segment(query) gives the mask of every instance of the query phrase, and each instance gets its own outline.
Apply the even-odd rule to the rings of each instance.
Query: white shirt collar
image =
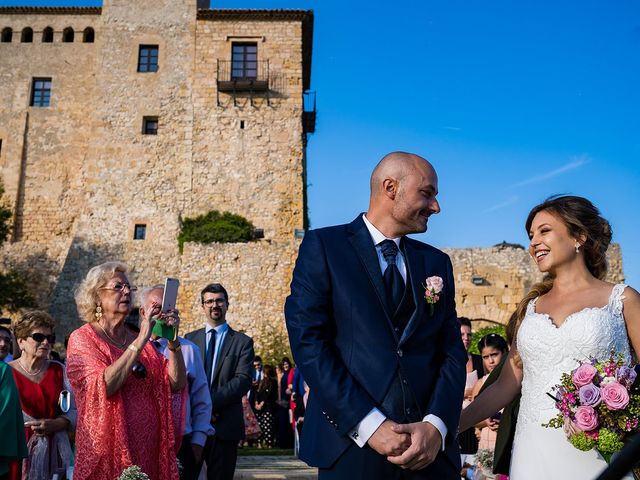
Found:
[[[363,214],[362,217],[367,228],[372,238],[373,242],[376,246],[383,241],[389,239],[381,232],[367,219],[366,214]],[[401,237],[397,237],[395,238],[391,238],[396,244],[399,249],[400,247],[400,243]]]

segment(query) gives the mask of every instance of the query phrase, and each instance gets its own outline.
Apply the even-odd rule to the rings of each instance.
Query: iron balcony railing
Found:
[[[217,78],[218,90],[223,92],[262,91],[267,91],[269,88],[269,60],[257,61],[232,61],[218,60],[217,67]]]

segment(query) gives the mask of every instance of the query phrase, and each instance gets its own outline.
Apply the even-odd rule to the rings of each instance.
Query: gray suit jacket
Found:
[[[213,380],[210,389],[212,400],[212,423],[216,431],[216,436],[222,440],[231,440],[238,441],[244,438],[244,418],[242,406],[242,398],[249,390],[251,383],[252,362],[254,357],[253,340],[245,334],[235,331],[229,327],[214,367]],[[205,360],[206,344],[206,334],[205,329],[201,328],[184,336],[200,348],[203,364]]]

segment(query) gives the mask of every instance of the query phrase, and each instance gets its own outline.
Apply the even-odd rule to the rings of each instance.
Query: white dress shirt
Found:
[[[381,411],[374,407],[355,427],[348,435],[359,447],[364,447],[369,439],[386,419],[384,415]],[[371,236],[373,242],[376,247],[381,270],[383,274],[387,267],[387,263],[382,254],[380,243],[387,239],[363,214],[362,218]],[[442,439],[442,450],[444,450],[447,428],[443,421],[437,416],[432,414],[428,414],[422,420],[430,423],[440,432]],[[395,242],[398,247],[398,253],[396,259],[396,264],[406,284],[407,272],[407,268],[405,260],[400,247],[400,237],[389,239]]]

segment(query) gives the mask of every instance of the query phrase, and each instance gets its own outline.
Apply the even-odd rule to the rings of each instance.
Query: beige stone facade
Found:
[[[108,259],[121,259],[132,267],[131,278],[140,286],[161,282],[165,276],[175,276],[183,281],[179,300],[187,330],[199,325],[197,294],[205,284],[219,280],[231,292],[231,322],[250,333],[271,332],[271,325],[282,333],[282,307],[299,242],[294,233],[305,228],[305,171],[307,134],[302,96],[310,85],[313,12],[298,10],[209,10],[194,0],[105,0],[102,8],[54,8],[0,7],[0,31],[13,30],[11,41],[0,42],[0,171],[6,190],[4,201],[15,213],[13,240],[3,247],[2,266],[31,272],[31,283],[40,303],[60,321],[62,334],[79,325],[71,292],[90,266]],[[264,238],[250,244],[188,245],[180,256],[177,241],[181,218],[197,215],[213,209],[242,215],[264,232]],[[240,85],[237,91],[219,91],[221,65],[229,65],[234,43],[254,44],[267,88],[254,90]],[[30,106],[34,78],[51,78],[51,101],[47,107]],[[140,45],[158,46],[157,72],[138,72]],[[143,135],[143,118],[158,118],[158,135]],[[136,224],[146,225],[145,240],[133,240]],[[94,42],[85,43],[82,32],[88,27],[94,30]],[[74,42],[63,42],[63,30],[70,28],[75,32]],[[33,42],[21,41],[24,28],[33,29]],[[43,42],[43,30],[53,28],[53,43]]]
[[[197,294],[206,283],[222,282],[230,293],[229,322],[255,337],[260,351],[283,342],[285,331],[282,311],[300,241],[293,233],[305,228],[306,143],[310,128],[302,97],[310,85],[313,12],[285,10],[211,10],[195,0],[105,0],[102,8],[50,8],[0,7],[0,33],[9,27],[14,32],[10,42],[0,42],[0,173],[6,189],[4,200],[15,213],[13,239],[2,247],[1,267],[29,272],[30,284],[39,302],[57,318],[61,335],[79,325],[72,291],[91,266],[115,258],[130,264],[132,282],[141,287],[159,282],[168,276],[181,278],[179,301],[185,332],[202,324]],[[449,249],[456,273],[458,314],[504,323],[522,295],[540,277],[525,251],[513,248]],[[215,209],[243,215],[264,232],[264,238],[248,244],[186,244],[182,255],[178,250],[179,220]],[[267,68],[267,89],[222,91],[221,82],[236,43],[256,45],[261,68]],[[158,72],[143,73],[137,71],[140,44],[158,46]],[[49,107],[30,106],[34,78],[51,78],[51,99]],[[612,280],[622,280],[621,252],[616,246],[611,253]],[[158,118],[158,135],[142,134],[143,117]],[[146,225],[145,240],[134,240],[135,225]],[[53,43],[42,42],[43,30],[49,26],[54,30]],[[32,43],[21,42],[22,31],[29,26],[33,31]],[[74,42],[63,42],[63,30],[73,28]],[[88,26],[95,34],[94,42],[82,41]]]

